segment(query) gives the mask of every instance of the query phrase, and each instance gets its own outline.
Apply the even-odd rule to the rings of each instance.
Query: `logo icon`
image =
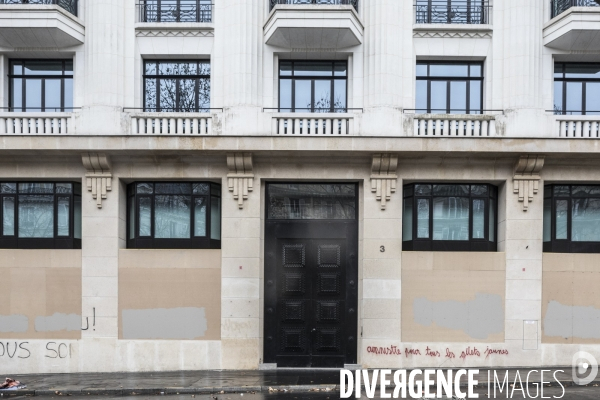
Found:
[[[598,375],[598,363],[595,357],[589,353],[581,351],[576,353],[573,357],[572,364],[572,372],[573,382],[577,385],[586,385],[591,383]]]

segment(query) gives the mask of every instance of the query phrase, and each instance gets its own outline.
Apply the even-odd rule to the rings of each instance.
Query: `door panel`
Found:
[[[341,367],[345,364],[356,362],[356,351],[357,261],[356,256],[357,244],[357,225],[355,221],[328,222],[314,221],[266,221],[265,265],[265,363],[276,363],[280,367]]]

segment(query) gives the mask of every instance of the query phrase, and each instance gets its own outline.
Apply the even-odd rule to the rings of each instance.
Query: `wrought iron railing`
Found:
[[[212,22],[213,4],[206,0],[144,0],[138,4],[140,15],[140,22],[176,22],[180,23],[189,22]]]
[[[416,15],[416,24],[488,24],[490,20],[490,15],[491,7],[488,0],[417,0],[415,5]]]
[[[29,4],[33,5],[40,4],[52,4],[57,5],[72,14],[77,16],[77,8],[78,0],[0,0],[0,4]]]
[[[270,0],[270,7],[271,11],[276,5],[311,5],[309,4],[318,5],[352,5],[358,13],[358,0]]]
[[[572,7],[600,7],[600,0],[551,0],[551,17],[553,18],[558,15],[562,13]]]

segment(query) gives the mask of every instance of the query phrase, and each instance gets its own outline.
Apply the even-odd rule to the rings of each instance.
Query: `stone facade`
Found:
[[[144,22],[135,0],[80,0],[76,18],[55,6],[0,6],[0,25],[6,12],[17,24],[34,11],[50,21],[49,34],[62,38],[55,46],[14,43],[1,25],[0,104],[9,107],[9,60],[25,58],[74,59],[74,111],[55,113],[0,113],[0,181],[69,181],[82,183],[82,234],[80,250],[0,249],[0,275],[2,279],[0,322],[0,374],[221,369],[257,369],[264,365],[265,255],[266,186],[268,182],[358,182],[358,301],[357,363],[363,367],[498,366],[568,366],[577,350],[600,356],[600,334],[588,332],[572,315],[577,310],[592,319],[600,313],[595,287],[600,283],[598,254],[560,254],[543,252],[544,183],[600,183],[600,116],[553,116],[553,62],[599,62],[599,50],[575,51],[544,45],[547,28],[557,40],[547,0],[495,0],[486,25],[416,24],[413,0],[373,0],[359,2],[358,11],[349,6],[287,5],[270,10],[268,0],[215,0],[210,22]],[[498,186],[497,252],[403,251],[403,185],[412,182],[485,183]],[[127,185],[135,181],[208,181],[221,184],[221,249],[174,249],[146,250],[128,248]],[[278,61],[290,59],[348,60],[348,109],[345,113],[301,114],[274,112],[279,103]],[[414,114],[417,60],[483,61],[483,109],[501,110],[485,116]],[[143,113],[143,60],[204,59],[211,63],[210,113]],[[194,319],[200,306],[205,324],[193,338],[129,329],[145,318],[162,318],[161,309],[177,309]],[[420,316],[446,303],[467,313],[480,306],[492,330],[470,329],[481,322],[481,313],[450,322]],[[56,315],[64,315],[65,328],[48,330]],[[474,131],[461,133],[457,121],[467,120]],[[312,123],[325,127],[316,134],[303,128]],[[287,45],[290,32],[307,39]],[[80,318],[80,329],[72,327],[73,318]],[[23,22],[19,32],[34,28]]]

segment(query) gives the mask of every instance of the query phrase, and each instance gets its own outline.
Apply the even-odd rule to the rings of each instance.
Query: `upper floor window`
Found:
[[[212,22],[212,0],[141,0],[139,5],[141,22]]]
[[[403,243],[403,249],[410,251],[496,251],[497,191],[496,186],[485,184],[424,184],[416,183],[404,186]]]
[[[23,111],[32,112],[53,112],[70,111],[73,107],[73,60],[11,60],[10,64],[9,85],[9,106],[11,111],[19,112]]]
[[[551,17],[553,18],[558,15],[562,13],[572,7],[596,7],[600,6],[600,2],[596,0],[551,0]]]
[[[42,5],[50,4],[54,4],[59,6],[77,17],[77,6],[78,0],[0,0],[0,4],[44,4]]]
[[[144,111],[149,112],[208,112],[210,105],[210,61],[144,61]]]
[[[294,4],[303,5],[313,4],[318,5],[352,5],[358,12],[358,0],[270,0],[270,8],[273,9],[277,4],[284,5]]]
[[[600,253],[600,185],[546,185],[544,192],[544,230],[543,234],[544,246],[544,251],[548,252],[571,253]]]
[[[416,7],[416,24],[489,24],[489,15],[490,9],[489,0],[416,0],[415,9]]]
[[[558,114],[581,115],[600,115],[600,64],[586,63],[556,63],[554,75],[554,112]]]
[[[128,248],[220,248],[221,242],[221,192],[220,185],[207,182],[140,182],[128,185]]]
[[[2,230],[0,234],[0,248],[49,249],[81,249],[81,187],[80,183],[64,182],[60,183],[46,182],[37,183],[29,182],[1,182],[0,187],[0,219],[2,223]]]
[[[483,64],[479,62],[417,62],[416,69],[416,113],[461,114],[481,114],[483,101]]]
[[[347,112],[347,61],[281,61],[279,71],[279,108],[281,112]]]

